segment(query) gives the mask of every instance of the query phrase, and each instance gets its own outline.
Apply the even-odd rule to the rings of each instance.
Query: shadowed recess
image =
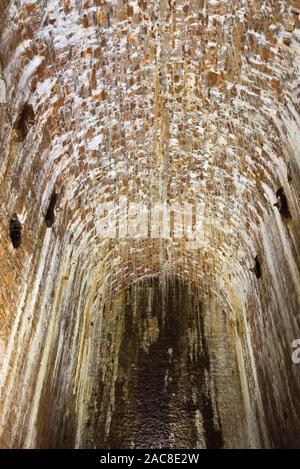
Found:
[[[13,247],[16,249],[20,247],[22,239],[22,226],[16,213],[14,213],[11,218],[10,221],[9,227],[10,231],[10,236]]]
[[[212,397],[209,391],[210,361],[205,334],[203,313],[198,290],[177,278],[173,278],[165,284],[158,278],[140,281],[137,286],[130,286],[126,293],[124,309],[125,317],[119,355],[118,377],[116,381],[115,404],[109,431],[105,432],[104,411],[95,417],[91,413],[91,421],[95,423],[94,444],[98,447],[133,447],[146,448],[169,447],[196,447],[198,437],[197,418],[201,423],[202,445],[208,447],[222,447],[222,435],[218,425],[218,417],[214,414]],[[101,407],[106,398],[105,382],[95,389],[97,407]],[[106,313],[114,314],[113,310]]]

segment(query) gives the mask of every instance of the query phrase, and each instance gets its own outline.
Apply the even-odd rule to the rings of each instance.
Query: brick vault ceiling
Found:
[[[196,310],[191,295],[200,301],[205,324],[202,332],[207,339],[212,367],[206,386],[214,388],[217,397],[212,398],[215,428],[212,440],[201,438],[201,410],[196,410],[195,436],[183,437],[184,432],[176,420],[167,431],[178,436],[167,444],[218,445],[220,431],[224,446],[293,446],[299,427],[299,375],[290,362],[290,345],[299,330],[299,195],[300,185],[299,160],[299,46],[300,42],[299,1],[246,0],[140,1],[11,0],[1,15],[1,158],[0,337],[2,368],[2,446],[86,446],[123,443],[110,434],[117,405],[117,387],[122,369],[120,357],[126,326],[127,313],[145,338],[148,349],[155,341],[155,331],[164,327],[151,308],[158,308],[157,298],[172,298],[172,311]],[[103,204],[117,204],[122,196],[129,203],[180,205],[191,204],[200,224],[197,247],[183,236],[154,239],[102,238],[98,230]],[[22,228],[22,243],[17,249],[12,246],[7,225],[15,213]],[[60,415],[39,403],[49,398],[45,386],[52,388]],[[95,392],[95,404],[105,416],[100,429],[89,406]],[[148,300],[150,317],[127,312],[135,303],[145,309]],[[192,349],[196,325],[188,327],[176,319],[178,327],[186,331]],[[109,397],[105,400],[95,384],[96,377],[104,382]],[[60,432],[45,430],[45,414]],[[236,405],[228,408],[228,395]],[[182,401],[192,389],[182,391]],[[169,315],[167,306],[158,313]],[[286,200],[288,216],[281,206]],[[133,444],[141,444],[138,434]]]

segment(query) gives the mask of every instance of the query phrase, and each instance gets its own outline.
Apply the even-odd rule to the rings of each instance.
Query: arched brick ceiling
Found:
[[[38,437],[33,429],[37,417],[39,400],[50,362],[57,370],[56,381],[60,375],[58,363],[63,340],[70,340],[71,358],[66,366],[71,381],[57,393],[62,400],[68,386],[75,386],[77,403],[84,401],[85,371],[93,362],[92,355],[87,354],[88,321],[112,304],[125,287],[152,277],[170,278],[176,276],[197,286],[207,311],[219,318],[224,314],[230,331],[228,350],[236,350],[240,382],[247,418],[248,445],[292,444],[299,407],[292,398],[299,395],[299,376],[290,365],[290,344],[299,331],[299,249],[300,245],[299,206],[300,175],[299,134],[299,52],[300,34],[298,1],[229,0],[157,1],[48,0],[19,2],[12,0],[1,18],[1,75],[5,81],[7,101],[1,110],[1,218],[0,277],[2,286],[0,303],[1,335],[6,359],[3,373],[4,419],[10,414],[10,402],[32,398],[33,404],[24,417],[20,406],[11,430],[3,432],[4,445],[34,445]],[[187,203],[199,208],[198,219],[202,221],[198,248],[193,247],[184,237],[176,239],[101,239],[97,229],[103,203],[117,203],[122,196],[132,203],[180,205]],[[11,245],[7,227],[12,212],[17,213],[23,225],[22,245],[16,252]],[[25,140],[21,141],[15,127],[25,103],[33,107],[34,121],[29,123]],[[284,189],[292,217],[285,219],[274,205],[278,188]],[[59,195],[52,230],[45,228],[44,220],[53,190]],[[291,432],[285,437],[272,434],[273,429],[287,419]],[[249,436],[258,420],[266,435],[251,442]],[[263,275],[258,280],[251,271],[257,255]],[[30,386],[21,394],[21,382],[36,381],[35,391]],[[32,373],[42,356],[48,365]],[[272,376],[278,376],[278,387],[272,389]],[[24,353],[31,364],[24,372]],[[283,402],[287,403],[287,417],[283,417]],[[25,421],[31,431],[23,432]],[[270,398],[265,397],[265,390],[270,388]],[[76,442],[80,445],[79,423]],[[266,362],[271,353],[275,360]]]

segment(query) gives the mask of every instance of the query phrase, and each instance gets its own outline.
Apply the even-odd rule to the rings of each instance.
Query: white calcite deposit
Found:
[[[5,82],[4,80],[0,78],[0,104],[6,104],[6,87]]]

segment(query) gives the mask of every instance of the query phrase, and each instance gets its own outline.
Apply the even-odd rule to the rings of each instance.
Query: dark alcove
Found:
[[[9,225],[10,231],[10,236],[12,244],[15,249],[19,248],[21,244],[22,232],[22,226],[16,213],[14,213],[11,218],[10,221],[10,227]]]
[[[54,222],[55,218],[55,212],[54,212],[57,201],[58,196],[56,192],[53,192],[51,196],[49,204],[45,217],[45,223],[48,228],[51,228]]]
[[[32,106],[28,104],[25,104],[22,109],[18,117],[14,126],[14,130],[17,132],[18,138],[20,141],[24,141],[30,129],[34,123],[35,117],[34,111]]]

